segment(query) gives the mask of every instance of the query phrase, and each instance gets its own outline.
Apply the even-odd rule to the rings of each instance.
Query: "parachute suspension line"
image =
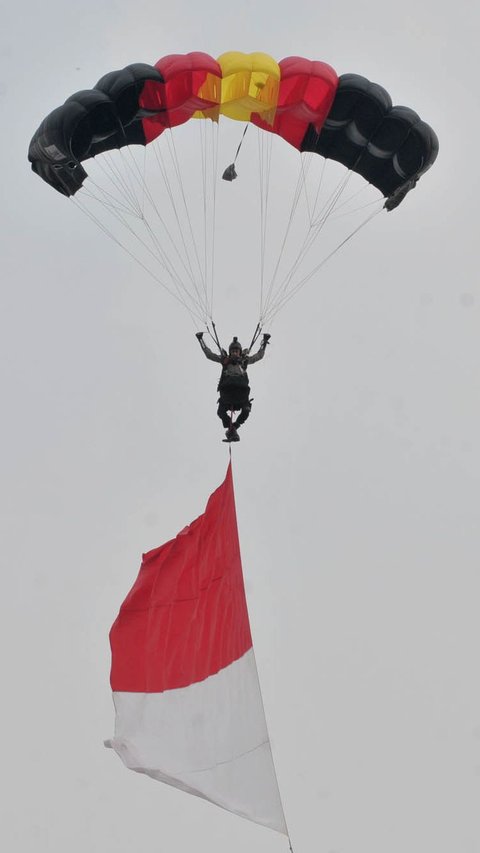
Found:
[[[119,152],[124,174],[117,167],[110,155],[107,155],[106,160],[109,164],[117,190],[124,196],[131,207],[131,211],[142,223],[153,247],[149,246],[121,215],[119,211],[111,210],[112,214],[122,225],[165,270],[169,275],[183,305],[187,308],[187,299],[193,304],[195,315],[202,314],[201,300],[195,300],[183,283],[181,278],[176,271],[158,238],[148,221],[144,212],[146,196],[168,234],[168,230],[162,218],[149,191],[145,177],[145,170],[146,160],[144,151],[144,168],[143,175],[129,147],[128,152],[130,158],[127,162],[122,150]],[[138,188],[142,193],[142,203],[138,199]],[[130,252],[131,256],[141,263],[134,253]],[[191,311],[191,304],[187,309]],[[157,276],[153,277],[158,280]]]
[[[308,235],[303,247],[289,273],[285,278],[282,286],[278,291],[275,299],[270,308],[270,314],[275,315],[303,286],[324,264],[327,260],[331,257],[359,230],[374,216],[369,217],[344,238],[329,254],[316,265],[312,271],[305,276],[296,284],[292,285],[292,280],[300,265],[314,241],[318,236],[324,225],[335,204],[335,199],[332,198],[321,220],[317,220],[317,226],[312,234]],[[337,199],[343,190],[342,186],[338,192]]]
[[[100,230],[119,246],[149,274],[160,286],[183,306],[189,314],[195,326],[198,324],[194,320],[202,322],[202,318],[201,314],[193,310],[179,293],[174,291],[166,284],[113,234],[98,217],[76,198],[72,196],[71,199],[72,203],[100,228]]]
[[[258,338],[262,330],[262,326],[260,322],[261,321],[259,321],[256,328],[249,346],[247,352],[250,353],[250,352]]]
[[[146,178],[147,168],[147,152],[146,145],[143,149],[143,153],[142,186],[143,191],[141,209],[142,207],[142,215],[144,214],[145,208],[145,201],[147,193],[147,182]],[[131,156],[133,157],[133,153]]]
[[[355,198],[359,195],[363,193],[371,187],[371,185],[367,185],[352,195],[336,208],[335,214],[331,218],[333,222],[341,218],[352,215],[373,206],[378,204],[379,200],[378,198],[354,208],[343,212],[338,212]]]
[[[288,292],[297,292],[298,285],[292,286],[292,281],[300,266],[320,233],[335,207],[345,188],[351,176],[351,171],[346,176],[339,181],[336,187],[324,204],[318,216],[314,219],[307,232],[302,245],[294,261],[277,290],[275,297],[271,299],[267,314],[277,313],[277,306],[283,305]],[[347,241],[345,240],[338,245],[337,249]]]
[[[88,196],[104,206],[106,210],[115,211],[119,216],[122,215],[138,218],[138,214],[133,210],[131,206],[127,207],[126,203],[123,203],[105,188],[101,186],[89,175],[88,181],[84,186],[84,195]],[[101,197],[95,195],[91,190],[92,186],[99,193]]]
[[[208,247],[209,245],[209,235],[207,214],[210,206],[210,184],[208,180],[208,170],[207,149],[206,128],[202,127],[203,122],[199,122],[200,144],[200,153],[202,177],[203,217],[203,280],[206,316],[210,316],[209,299],[209,265],[210,255]]]
[[[89,178],[88,184],[93,184],[104,198],[98,198],[92,193],[83,193],[104,206],[121,225],[155,260],[169,275],[178,293],[182,291],[188,300],[192,301],[196,311],[202,313],[201,298],[195,300],[183,283],[183,277],[177,271],[155,231],[151,226],[145,213],[146,199],[163,227],[188,278],[189,273],[150,192],[146,178],[146,148],[143,157],[143,172],[133,155],[132,149],[128,148],[126,153],[130,156],[125,158],[123,150],[118,152],[123,170],[123,174],[109,152],[97,162],[102,173],[112,182],[120,195],[130,207],[126,209],[122,203],[119,208],[118,201],[112,195]],[[132,228],[126,218],[127,215],[133,216],[143,227],[151,245],[147,244],[137,231]]]
[[[179,249],[158,211],[158,215],[165,227],[171,243],[186,272],[200,304],[202,304],[203,300],[197,285],[189,250],[182,225],[179,211],[161,147],[157,139],[151,145],[153,148],[155,159],[164,183],[177,227],[184,253],[185,261],[182,260]],[[177,162],[176,176],[181,184],[179,176]],[[171,148],[169,146],[169,155],[173,159]],[[206,317],[205,305],[203,311],[205,321]],[[186,212],[188,218],[188,209]]]
[[[301,170],[299,170],[296,187],[294,191],[293,198],[290,208],[290,212],[284,235],[268,290],[264,306],[262,308],[261,318],[263,319],[268,309],[275,283],[283,256],[300,197],[301,193]]]
[[[143,220],[145,207],[145,197],[146,183],[145,179],[146,159],[146,151],[144,146],[143,151],[143,169],[141,170],[133,154],[131,147],[127,145],[126,149],[119,149],[120,157],[124,165],[124,170],[129,182],[132,194],[134,196],[137,208],[139,212],[139,217]],[[129,156],[128,161],[124,153],[126,151]],[[141,199],[138,195],[138,188],[141,193]]]
[[[322,228],[336,206],[352,176],[352,171],[348,171],[346,175],[339,181],[336,187],[332,192],[330,196],[326,201],[320,211],[317,217],[313,222],[314,227],[319,226]]]
[[[117,152],[123,165],[123,173],[110,152],[105,152],[104,157],[95,161],[102,172],[112,180],[116,189],[120,196],[124,198],[126,203],[137,216],[141,218],[142,212],[128,168],[127,169],[121,148]]]
[[[147,152],[146,145],[143,149],[143,169],[141,170],[130,146],[128,146],[126,150],[130,156],[132,170],[138,181],[142,194],[142,199],[139,205],[141,212],[141,218],[145,220],[145,201],[148,200],[156,214],[160,219],[160,215],[152,195],[149,189],[146,177],[147,167]]]
[[[155,159],[164,183],[171,206],[180,239],[181,246],[183,247],[184,259],[182,263],[186,271],[191,284],[196,293],[198,301],[202,300],[196,283],[195,276],[189,251],[185,238],[178,208],[175,199],[175,195],[169,175],[168,169],[166,165],[160,142],[156,139],[153,143],[153,148]],[[175,240],[167,227],[167,231],[171,243],[178,257],[181,258],[180,252]]]
[[[209,316],[208,287],[208,277],[207,244],[208,240],[207,229],[207,208],[208,204],[207,197],[207,184],[206,141],[204,138],[204,133],[203,122],[199,122],[200,146],[200,151],[202,174],[203,206],[203,236],[204,240],[203,253],[203,275],[205,299],[205,305],[206,315]]]
[[[173,281],[179,286],[198,307],[201,313],[203,313],[203,303],[196,291],[197,300],[194,296],[185,286],[180,277],[175,270],[168,256],[163,249],[155,231],[146,220],[145,222],[145,227],[153,243],[157,248],[163,260],[163,264],[171,276]]]
[[[205,302],[207,301],[206,290],[206,285],[203,274],[198,250],[189,210],[179,162],[176,150],[174,135],[172,133],[170,128],[166,136],[169,147],[171,157],[177,178],[183,202],[183,206],[187,221],[195,258],[201,283],[202,283],[205,296]]]
[[[348,173],[339,183],[328,199],[326,201],[317,218],[313,220],[307,233],[303,244],[289,272],[285,277],[284,281],[279,291],[278,296],[286,291],[294,275],[318,236],[335,207],[345,188],[352,173]]]
[[[265,255],[265,223],[266,217],[264,192],[264,140],[262,134],[257,133],[258,163],[259,187],[260,221],[260,291],[259,314],[262,314],[263,299],[264,277]]]
[[[305,169],[305,163],[304,158],[300,157],[300,171],[301,187],[304,193],[306,203],[308,219],[311,227],[313,218],[313,211],[311,210],[310,203],[309,195],[307,189],[307,183],[306,179],[311,163],[311,156],[307,162],[307,166]]]
[[[184,296],[193,303],[197,311],[202,312],[201,305],[197,304],[188,290],[172,269],[168,258],[158,245],[156,253],[132,227],[128,221],[119,213],[114,209],[110,209],[111,216],[117,220],[126,232],[143,247],[145,251],[151,255],[155,262],[155,265],[161,265],[169,275],[178,294],[183,291]],[[112,237],[117,244],[122,246],[130,255],[133,258],[145,268],[147,268],[134,253],[128,250],[126,245],[108,229],[106,225],[101,222],[87,206],[78,201],[77,206],[90,216],[90,218],[97,223],[105,233]],[[102,199],[85,190],[83,194],[83,198],[88,198],[104,206]],[[150,227],[145,220],[143,224],[148,234]],[[156,243],[157,237],[152,233],[152,242]]]
[[[132,226],[126,217],[125,211],[116,207],[85,188],[83,196],[103,206],[130,236],[141,245],[146,252],[151,255],[156,264],[160,265],[169,275],[179,295],[183,291],[183,296],[192,302],[197,312],[202,313],[201,301],[196,301],[183,283],[181,278],[176,272],[162,246],[157,236],[144,216],[140,217],[140,221],[145,229],[146,235],[150,237],[153,247],[146,242],[142,237]],[[100,224],[105,233],[113,237],[106,225],[104,225],[90,212],[91,218]],[[137,262],[141,263],[138,257],[124,246],[127,251]],[[104,196],[104,190],[93,182],[100,194]],[[78,202],[78,206],[87,213],[87,207]],[[131,210],[126,211],[138,219],[136,211]],[[114,241],[123,246],[122,241],[116,236]]]
[[[207,130],[203,126],[203,122],[199,122],[200,143],[202,174],[203,202],[203,234],[204,238],[203,255],[203,271],[206,315],[210,316],[208,291],[209,285],[209,264],[207,214],[208,207],[207,180],[207,171],[208,167],[207,160],[207,154],[206,133],[203,132]]]
[[[218,347],[220,354],[222,353],[222,349],[217,333],[215,324],[213,320],[211,320],[211,323],[213,330],[214,335],[210,334],[213,339],[216,343]]]
[[[183,288],[184,292],[182,296],[182,288],[178,286],[177,282],[173,279],[173,284],[176,289],[175,291],[159,278],[143,261],[109,230],[105,224],[91,211],[77,199],[72,199],[76,206],[92,220],[103,232],[118,245],[134,260],[159,284],[185,308],[190,315],[195,326],[194,316],[201,320],[201,309],[195,304],[190,293]],[[139,236],[132,232],[133,236],[136,237],[146,250],[153,254],[151,250]],[[154,254],[155,261],[158,265],[159,260]],[[193,306],[188,304],[188,300],[193,303]]]
[[[318,182],[312,214],[309,215],[310,225],[311,225],[317,208],[325,174],[327,159],[322,157],[322,166],[320,176]],[[303,152],[307,158],[307,169],[303,170],[303,157],[302,160],[302,176],[304,180],[304,189],[308,206],[308,196],[306,180],[305,181],[306,173],[309,171],[313,161],[313,152]],[[320,131],[316,131],[316,143],[317,145],[320,137]]]
[[[336,213],[335,216],[332,216],[332,222],[336,222],[338,218],[339,220],[346,216],[353,216],[354,213],[358,213],[362,210],[366,210],[367,208],[379,203],[379,201],[385,202],[383,195],[381,199],[376,198],[372,201],[365,202],[367,204],[362,204],[352,210],[347,210],[342,213]],[[354,196],[350,196],[350,199],[347,201],[351,201]],[[363,192],[363,190],[359,190],[359,192]],[[344,207],[343,203],[340,207]],[[359,195],[356,192],[355,195]]]
[[[260,238],[261,242],[260,251],[261,256],[260,263],[260,294],[259,317],[262,317],[263,309],[266,245],[267,229],[268,217],[267,219],[271,168],[272,148],[272,137],[269,133],[267,139],[265,134],[257,132],[259,165],[260,215]]]
[[[360,151],[355,161],[350,167],[346,177],[343,182],[339,182],[340,189],[337,195],[337,201],[341,195],[363,155],[362,151]],[[337,206],[337,211],[349,204],[352,199],[363,193],[372,185],[366,184],[342,202],[342,204]],[[348,211],[348,214],[364,209],[372,205],[377,203],[377,199],[372,202],[362,205],[354,211]],[[331,218],[336,219],[340,218],[339,215]],[[336,200],[333,206],[336,206]],[[342,216],[346,214],[341,214]]]
[[[322,190],[325,173],[327,160],[324,158],[322,158],[322,165],[320,177],[318,182],[315,200],[313,207],[313,215],[315,215],[319,201],[321,190]],[[310,154],[310,163],[312,162],[313,154]]]
[[[294,191],[293,198],[290,208],[290,212],[283,239],[269,288],[264,310],[264,317],[267,312],[272,299],[276,280],[277,280],[278,273],[292,225],[296,214],[301,195],[302,185],[302,180],[305,176],[301,165],[298,172],[297,183]]]
[[[218,347],[217,341],[209,327],[208,324],[206,325],[207,333],[210,337],[216,346]]]
[[[290,213],[281,247],[279,253],[269,289],[265,307],[265,315],[267,313],[272,300],[275,302],[277,296],[273,299],[273,295],[275,284],[280,266],[285,250],[290,231],[295,217],[297,213],[298,207],[303,190],[305,196],[310,226],[306,233],[305,239],[299,252],[297,259],[294,263],[295,269],[302,259],[305,247],[309,248],[307,241],[308,236],[313,226],[313,219],[317,208],[325,173],[326,161],[322,157],[322,166],[320,176],[318,182],[313,208],[310,206],[306,180],[307,174],[310,170],[313,162],[313,154],[307,154],[306,169],[304,166],[304,158],[302,157],[298,172],[297,183],[294,191],[293,198],[290,209]],[[279,288],[280,293],[288,284],[288,280],[286,286],[284,282]]]
[[[211,319],[210,321],[213,332],[210,329],[208,322],[206,325],[207,331],[210,336],[218,348],[221,355],[223,351],[219,339],[216,328],[215,322]],[[257,340],[262,330],[262,326],[258,323],[247,351],[249,354]]]
[[[173,191],[158,140],[155,140],[151,145],[157,165],[163,180],[172,208],[185,255],[186,262],[182,257],[178,248],[176,242],[152,197],[152,203],[159,219],[165,230],[171,245],[174,250],[194,289],[196,289],[195,279],[189,254],[188,249],[185,242],[183,233]],[[197,290],[198,299],[200,297]]]
[[[218,126],[213,121],[209,123],[211,127],[211,139],[208,138],[208,123],[201,121],[199,125],[201,148],[202,179],[203,193],[204,267],[206,314],[212,320],[213,305],[214,275],[215,243],[216,201],[217,164],[218,158]]]
[[[289,292],[272,308],[268,316],[270,324],[276,315],[319,270],[356,234],[362,229],[375,217],[383,210],[383,198],[377,201],[377,204],[382,203],[382,206],[368,216],[318,264]]]
[[[128,149],[136,176],[142,190],[143,198],[143,207],[141,217],[150,238],[172,279],[176,281],[180,288],[184,288],[186,293],[188,293],[182,281],[181,277],[177,272],[168,255],[163,248],[162,244],[155,231],[144,214],[144,206],[145,198],[147,197],[156,215],[168,234],[168,230],[165,224],[153,197],[150,192],[145,175],[145,168],[142,174],[129,146]],[[188,272],[179,255],[179,257],[185,271]],[[197,291],[199,307],[201,304],[201,300]],[[144,158],[144,166],[147,164]],[[195,285],[193,278],[192,280],[193,285]]]
[[[211,256],[211,265],[210,263],[211,275],[210,306],[210,318],[213,313],[215,270],[216,228],[216,209],[218,162],[219,136],[219,125],[218,121],[211,121],[210,125],[211,127],[212,143],[211,147],[212,153],[212,188],[213,198],[212,221]]]

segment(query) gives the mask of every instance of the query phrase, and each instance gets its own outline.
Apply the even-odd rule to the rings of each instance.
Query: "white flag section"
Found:
[[[116,712],[116,736],[110,743],[128,767],[208,800],[242,816],[282,832],[287,833],[279,795],[258,684],[253,652],[249,651],[239,660],[203,681],[184,688],[158,693],[144,694],[115,692],[114,697]]]
[[[236,520],[231,464],[223,484],[210,496],[205,513],[180,533],[174,540],[145,555],[137,580],[128,595],[111,630],[112,662],[111,682],[116,713],[115,736],[105,744],[113,748],[129,768],[203,798],[237,814],[288,835],[271,752],[253,650],[245,597]]]

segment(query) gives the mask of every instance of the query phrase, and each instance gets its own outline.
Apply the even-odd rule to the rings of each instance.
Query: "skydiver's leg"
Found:
[[[217,415],[220,418],[225,429],[228,429],[230,426],[229,403],[220,397],[218,403]]]
[[[250,401],[248,401],[243,404],[239,414],[236,419],[234,426],[236,430],[247,420],[250,414],[251,410],[251,405]]]

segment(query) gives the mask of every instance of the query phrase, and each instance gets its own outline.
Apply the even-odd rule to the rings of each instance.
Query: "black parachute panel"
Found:
[[[387,199],[385,206],[389,211],[396,207],[421,176],[434,162],[438,153],[438,140],[433,130],[411,109],[401,106],[393,106],[391,99],[385,89],[356,74],[348,74],[340,76],[337,92],[330,112],[319,135],[310,125],[301,146],[301,151],[313,151],[323,156],[337,161],[364,177],[367,181],[380,190]]]
[[[59,192],[67,196],[74,195],[82,186],[87,174],[80,163],[102,152],[132,144],[146,144],[141,120],[146,114],[138,104],[146,81],[152,80],[161,84],[164,79],[157,69],[146,64],[138,63],[105,75],[93,89],[81,91],[73,95],[60,107],[56,109],[45,118],[31,140],[28,155],[33,170]]]

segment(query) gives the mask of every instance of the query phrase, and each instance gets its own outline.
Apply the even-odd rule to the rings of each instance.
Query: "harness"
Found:
[[[226,356],[222,363],[222,372],[218,383],[217,390],[221,392],[229,388],[236,389],[243,389],[249,392],[249,380],[246,368],[248,364],[247,357],[234,362],[231,360],[230,356]],[[242,373],[236,373],[228,374],[227,369],[229,364],[237,364],[242,369]]]

